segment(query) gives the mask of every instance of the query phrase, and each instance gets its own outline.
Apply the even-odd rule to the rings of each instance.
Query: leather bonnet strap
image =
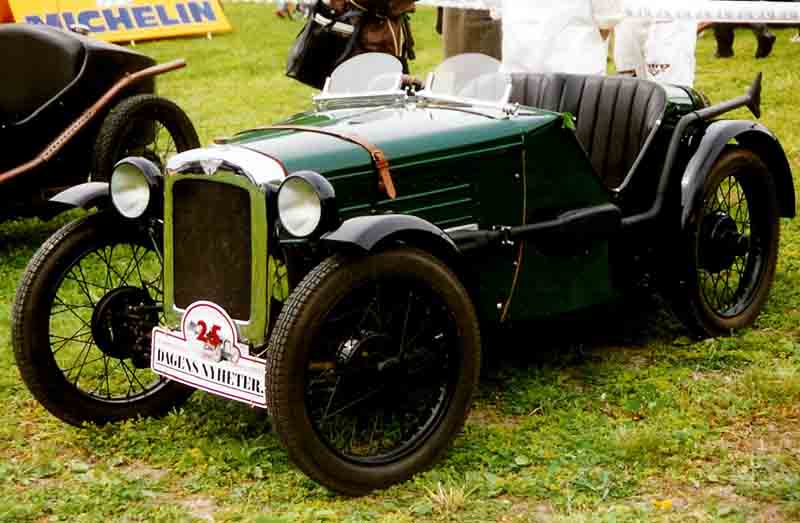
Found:
[[[331,136],[353,143],[363,148],[368,152],[377,171],[378,171],[379,179],[378,187],[382,191],[391,199],[395,199],[397,195],[390,170],[389,161],[387,160],[383,151],[362,137],[354,134],[339,131],[335,131],[313,126],[291,125],[274,125],[257,129],[260,130],[289,130],[309,132]]]

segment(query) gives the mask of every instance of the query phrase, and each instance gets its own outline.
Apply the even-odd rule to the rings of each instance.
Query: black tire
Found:
[[[109,181],[115,164],[120,160],[129,156],[143,156],[163,168],[169,156],[178,152],[200,147],[198,136],[191,121],[179,106],[169,100],[150,94],[143,94],[129,97],[123,100],[111,110],[104,120],[95,141],[91,177],[93,181]]]
[[[752,325],[767,299],[774,277],[779,247],[779,210],[774,182],[766,165],[751,151],[730,146],[716,161],[705,183],[703,202],[691,210],[691,220],[686,237],[686,274],[681,285],[676,310],[692,333],[698,337],[730,335],[732,331]]]
[[[98,213],[83,217],[64,226],[46,241],[30,261],[17,292],[13,310],[13,343],[15,357],[22,379],[33,395],[49,412],[67,423],[78,426],[86,422],[99,424],[142,416],[158,416],[183,403],[193,390],[160,377],[147,368],[150,328],[164,320],[157,307],[162,300],[161,282],[162,278],[161,258],[155,249],[157,242],[149,234],[106,213]]]
[[[313,269],[293,291],[282,310],[267,351],[268,406],[275,429],[293,462],[309,476],[335,492],[358,496],[406,480],[429,467],[442,456],[465,423],[480,370],[480,335],[477,317],[469,296],[455,275],[431,255],[413,248],[401,248],[353,259],[333,255]],[[337,429],[346,423],[350,432],[348,442]]]

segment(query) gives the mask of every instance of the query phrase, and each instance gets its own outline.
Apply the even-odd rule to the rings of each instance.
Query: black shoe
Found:
[[[774,34],[768,34],[758,38],[758,47],[754,58],[765,58],[769,56],[773,48],[775,42],[777,38]]]
[[[734,52],[732,48],[726,48],[724,49],[718,48],[716,52],[715,53],[715,57],[718,58],[730,58],[734,56]]]

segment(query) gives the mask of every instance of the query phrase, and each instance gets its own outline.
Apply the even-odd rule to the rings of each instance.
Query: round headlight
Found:
[[[312,234],[319,226],[322,216],[322,204],[320,196],[311,183],[299,176],[291,176],[284,181],[278,193],[277,201],[279,217],[284,228],[292,235],[296,237],[306,237]]]
[[[311,171],[299,171],[288,177],[282,184],[277,195],[278,216],[285,230],[294,237],[301,238],[312,236],[318,236],[337,227],[339,223],[338,210],[335,200],[335,191],[329,181],[318,173]]]
[[[117,163],[112,174],[110,187],[111,199],[114,206],[119,213],[126,218],[133,219],[141,217],[151,206],[157,184],[156,178],[160,175],[157,167],[144,158],[133,157],[124,159]]]

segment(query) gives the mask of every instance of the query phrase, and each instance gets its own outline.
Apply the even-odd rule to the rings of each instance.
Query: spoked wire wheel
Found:
[[[480,346],[476,315],[468,296],[454,275],[439,262],[423,252],[406,248],[352,260],[333,256],[318,266],[293,290],[275,328],[268,351],[269,406],[276,429],[293,461],[313,478],[336,491],[357,495],[407,479],[434,462],[446,449],[465,421],[479,372]]]
[[[362,464],[390,463],[418,447],[427,437],[452,400],[458,380],[457,334],[454,319],[438,297],[429,290],[412,282],[378,280],[354,291],[328,314],[310,356],[306,370],[306,407],[311,423],[321,440],[340,457]]]
[[[717,335],[750,325],[756,318],[766,300],[773,280],[778,251],[779,229],[779,216],[774,184],[767,168],[759,158],[749,151],[730,148],[716,163],[707,181],[702,206],[696,210],[691,250],[690,310],[695,323],[704,334]]]
[[[151,160],[161,171],[171,156],[179,152],[199,147],[200,143],[193,125],[181,108],[172,102],[154,95],[146,94],[129,97],[119,103],[105,119],[98,134],[95,144],[92,173],[92,179],[96,181],[109,181],[115,163],[128,156],[139,156]]]
[[[150,333],[153,327],[163,323],[163,273],[159,239],[103,214],[87,216],[65,226],[46,242],[31,261],[17,295],[14,313],[14,335],[15,355],[24,381],[36,398],[52,413],[63,420],[76,425],[86,421],[98,423],[133,417],[160,414],[179,404],[188,397],[189,390],[157,375],[149,369]]]

